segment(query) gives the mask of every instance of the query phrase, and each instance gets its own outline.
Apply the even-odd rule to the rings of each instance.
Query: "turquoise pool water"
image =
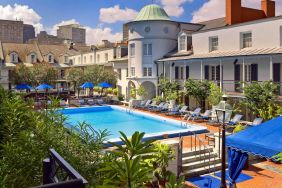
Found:
[[[167,133],[170,134],[178,134],[181,132],[186,132],[189,130],[180,126],[180,122],[173,120],[169,120],[166,118],[159,117],[147,115],[143,113],[138,113],[134,112],[128,113],[123,109],[119,107],[102,106],[102,107],[79,108],[71,109],[65,109],[60,111],[68,118],[67,123],[75,125],[79,122],[85,122],[93,126],[94,129],[99,130],[103,130],[107,129],[110,133],[109,139],[119,138],[119,131],[124,132],[127,136],[131,136],[135,131],[144,132],[155,136],[159,134],[163,135]]]

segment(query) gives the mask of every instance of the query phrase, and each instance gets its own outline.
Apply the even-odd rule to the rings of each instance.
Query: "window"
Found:
[[[86,63],[86,56],[84,56],[84,63]]]
[[[151,56],[152,54],[152,44],[143,44],[143,55],[146,56]]]
[[[186,79],[190,78],[189,77],[189,66],[186,66]]]
[[[176,66],[175,69],[175,79],[184,79],[184,67],[180,67]]]
[[[148,26],[145,27],[145,32],[148,33],[151,31],[151,28]]]
[[[65,76],[65,70],[61,70],[60,73],[61,78],[63,79]]]
[[[106,53],[105,56],[105,62],[109,61],[108,60],[108,53]]]
[[[135,75],[135,67],[131,67],[131,76],[134,77]]]
[[[117,58],[121,58],[121,47],[118,47],[116,53],[117,51]]]
[[[119,80],[121,80],[122,76],[122,72],[120,68],[118,69],[117,70]]]
[[[135,44],[130,44],[130,56],[133,57],[135,56]]]
[[[179,51],[185,51],[186,49],[186,45],[187,47],[186,42],[186,36],[180,36],[179,39]]]
[[[97,58],[97,63],[101,62],[100,61],[100,55],[98,53]]]
[[[17,63],[18,61],[18,54],[14,52],[10,54],[10,58],[12,63]]]
[[[90,63],[92,63],[93,59],[92,55],[90,55]]]
[[[179,79],[179,67],[177,65],[175,68],[175,79]]]
[[[64,56],[64,62],[67,63],[68,63],[68,56]]]
[[[247,32],[245,33],[241,33],[241,44],[242,44],[241,48],[247,48],[252,47],[252,34],[251,32]]]
[[[210,42],[209,40],[210,44],[210,51],[217,51],[218,49],[218,37],[210,37]]]
[[[48,61],[49,63],[53,63],[53,56],[54,55],[50,54],[46,57],[48,57]]]
[[[31,54],[30,57],[30,63],[32,63],[36,62],[36,55],[35,54]]]
[[[280,26],[280,46],[282,46],[282,26]]]
[[[182,67],[180,67],[180,79],[184,79],[184,68]]]
[[[249,82],[250,80],[251,82],[251,65],[245,65],[245,81]]]
[[[78,57],[78,61],[81,65],[81,59],[82,58]]]
[[[126,77],[128,77],[128,72],[129,72],[127,67],[126,72]]]
[[[146,77],[151,77],[152,75],[152,67],[144,67],[143,70],[143,76]]]

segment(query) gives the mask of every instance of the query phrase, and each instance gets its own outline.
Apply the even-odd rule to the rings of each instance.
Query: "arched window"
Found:
[[[16,52],[12,52],[10,55],[10,59],[12,63],[18,63],[18,54]]]

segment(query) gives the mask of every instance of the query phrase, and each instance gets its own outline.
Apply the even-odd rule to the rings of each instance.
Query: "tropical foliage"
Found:
[[[179,89],[179,83],[175,81],[170,81],[168,78],[164,77],[160,79],[158,86],[159,90],[163,93],[165,99],[166,97],[167,99],[167,96],[171,93],[177,93],[177,92]]]
[[[281,114],[282,110],[280,106],[276,103],[277,99],[278,86],[275,84],[269,81],[261,83],[253,83],[244,87],[244,91],[246,99],[242,102],[254,115],[262,117],[265,120],[271,119],[275,117],[280,114]]]
[[[223,93],[222,92],[219,86],[217,85],[213,82],[211,82],[210,85],[210,93],[208,97],[208,100],[209,104],[213,106],[218,105],[222,98]]]

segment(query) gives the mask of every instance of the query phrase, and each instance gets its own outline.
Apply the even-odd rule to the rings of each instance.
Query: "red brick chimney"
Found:
[[[254,9],[252,8],[242,7],[241,4],[241,0],[226,0],[226,24],[230,25],[250,21],[256,20],[269,17],[274,17],[275,15],[275,1],[271,0],[261,0],[261,10]]]
[[[269,0],[262,0],[261,3],[261,10],[265,13],[266,17],[275,17],[275,1]]]

